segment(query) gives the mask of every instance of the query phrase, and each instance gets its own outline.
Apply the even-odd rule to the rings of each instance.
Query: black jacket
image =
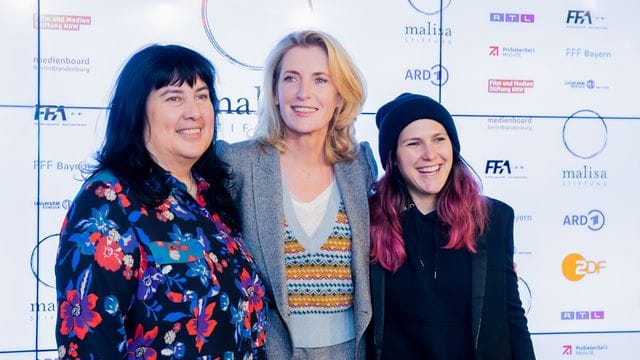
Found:
[[[517,278],[513,266],[513,256],[514,248],[513,235],[514,211],[509,205],[494,199],[489,199],[489,223],[484,235],[477,242],[477,252],[472,255],[472,296],[472,327],[476,360],[528,360],[535,359],[534,351],[517,287]],[[371,266],[370,278],[372,295],[373,319],[368,334],[368,358],[373,359],[381,359],[384,324],[385,270],[377,264]]]

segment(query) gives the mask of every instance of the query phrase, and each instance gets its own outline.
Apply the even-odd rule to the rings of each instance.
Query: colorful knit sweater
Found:
[[[341,200],[337,186],[332,193],[324,219],[313,236],[308,236],[301,228],[289,201],[285,201],[285,264],[289,304],[292,326],[292,335],[295,347],[315,347],[335,345],[350,340],[355,336],[353,326],[353,287],[351,267],[351,230],[344,205]],[[309,329],[313,329],[313,334],[309,333]],[[299,241],[302,237],[307,241]],[[307,244],[308,249],[302,244]]]

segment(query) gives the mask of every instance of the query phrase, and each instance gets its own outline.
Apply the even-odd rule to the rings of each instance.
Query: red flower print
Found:
[[[78,350],[78,345],[73,342],[70,342],[68,351],[67,352],[69,355],[75,358],[78,357],[77,348]]]
[[[200,312],[202,305],[202,301],[201,299],[198,306],[193,308],[192,312],[195,317],[187,322],[186,327],[189,335],[196,335],[196,346],[200,352],[206,339],[212,332],[217,325],[217,321],[211,319],[216,303],[214,302],[210,304],[205,308],[204,312]]]
[[[83,340],[90,328],[93,328],[100,324],[102,320],[100,314],[94,311],[98,297],[93,294],[89,294],[81,300],[77,290],[69,290],[66,295],[67,299],[60,304],[60,317],[63,320],[60,327],[60,333],[67,336],[72,330],[80,340]]]
[[[126,195],[122,194],[118,194],[118,198],[122,207],[126,208],[130,206],[131,204]]]
[[[95,259],[101,267],[107,270],[116,272],[121,267],[124,254],[122,249],[117,241],[110,240],[106,235],[97,240],[96,250],[94,254]]]
[[[241,289],[244,294],[248,299],[249,303],[248,312],[251,313],[255,311],[261,311],[263,308],[263,299],[265,295],[265,290],[257,274],[252,275],[243,267],[240,277],[241,285]]]
[[[136,328],[134,339],[127,339],[128,357],[129,359],[133,359],[156,360],[157,356],[156,351],[152,348],[150,346],[155,339],[158,333],[158,328],[157,326],[145,333],[141,323]]]

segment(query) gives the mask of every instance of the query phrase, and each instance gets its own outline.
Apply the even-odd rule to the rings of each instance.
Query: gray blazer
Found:
[[[275,147],[263,145],[253,140],[249,140],[239,143],[229,144],[223,141],[217,141],[216,145],[218,156],[229,165],[232,178],[232,193],[240,214],[244,239],[268,288],[269,298],[273,300],[268,313],[266,338],[267,356],[273,359],[292,359],[293,348],[289,331],[290,317],[285,273],[284,250],[283,201],[279,155],[278,151]],[[377,178],[377,167],[368,143],[364,142],[360,145],[355,161],[343,162],[334,165],[335,176],[346,210],[352,232],[352,274],[354,286],[355,357],[362,360],[365,356],[365,331],[371,319],[371,304],[369,284],[369,216],[367,195],[372,183]]]

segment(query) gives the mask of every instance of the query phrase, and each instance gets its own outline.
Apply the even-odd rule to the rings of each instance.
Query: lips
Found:
[[[198,135],[201,133],[201,129],[199,128],[192,128],[188,129],[184,129],[178,130],[175,132],[181,135]]]
[[[293,106],[291,107],[293,111],[301,113],[309,113],[317,111],[318,109],[314,107],[300,106]]]
[[[433,165],[435,166],[430,166],[417,168],[417,171],[422,174],[434,174],[438,172],[440,170],[441,166],[442,165]]]

